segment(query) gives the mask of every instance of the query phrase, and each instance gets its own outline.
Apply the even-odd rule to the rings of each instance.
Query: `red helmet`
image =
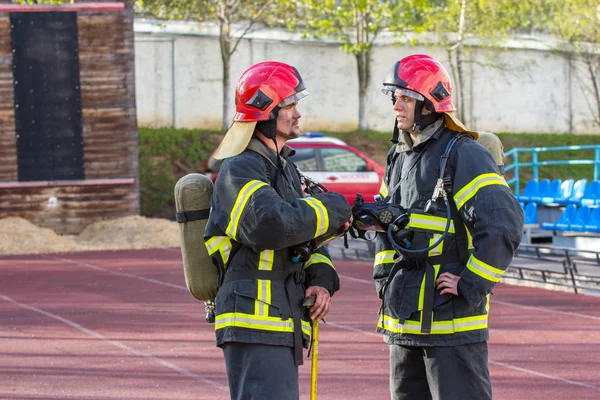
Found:
[[[276,107],[284,107],[294,103],[308,95],[305,85],[297,69],[285,63],[270,61],[255,64],[244,71],[240,77],[236,89],[236,113],[233,120],[237,122],[265,121],[275,118],[277,114],[273,112]]]
[[[442,113],[451,112],[455,110],[452,100],[452,89],[449,75],[445,68],[436,59],[424,54],[416,54],[405,57],[393,65],[392,69],[383,82],[384,87],[382,93],[392,95],[395,91],[400,90],[403,94],[417,99],[422,101],[426,99],[433,105],[435,112]]]

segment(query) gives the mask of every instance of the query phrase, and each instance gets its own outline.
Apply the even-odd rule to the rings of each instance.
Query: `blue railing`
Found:
[[[533,170],[533,179],[539,180],[539,167],[551,165],[593,165],[593,179],[598,180],[600,176],[600,145],[584,145],[580,146],[545,147],[531,148],[515,148],[505,153],[505,158],[513,157],[511,162],[505,168],[505,173],[514,169],[514,177],[506,182],[510,185],[514,185],[514,194],[520,194],[520,180],[519,172],[521,167],[531,167]],[[576,150],[594,150],[594,159],[590,160],[588,159],[539,161],[538,157],[539,153],[553,151],[572,151]],[[531,162],[519,162],[519,154],[531,154]]]

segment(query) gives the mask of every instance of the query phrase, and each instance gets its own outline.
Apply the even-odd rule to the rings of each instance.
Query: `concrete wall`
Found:
[[[595,104],[590,98],[591,84],[574,78],[576,69],[582,66],[570,62],[546,44],[537,42],[532,45],[519,43],[506,50],[490,50],[475,48],[466,54],[463,88],[464,96],[464,119],[469,128],[483,131],[549,133],[561,132],[594,133],[600,131],[591,112]],[[160,25],[141,20],[135,23],[136,41],[136,77],[138,120],[140,126],[170,126],[191,128],[220,129],[222,117],[222,75],[219,45],[215,27],[199,27],[195,24],[175,23]],[[306,82],[310,95],[300,103],[302,131],[332,130],[341,131],[356,129],[358,125],[358,81],[354,57],[342,51],[336,42],[299,39],[299,35],[287,32],[262,30],[242,40],[232,59],[231,70],[232,94],[238,77],[248,66],[259,61],[274,60],[286,62],[297,67]],[[394,62],[408,54],[427,53],[437,58],[450,70],[446,52],[440,48],[397,44],[396,40],[389,38],[376,43],[372,51],[372,69],[369,94],[366,103],[368,128],[384,131],[390,131],[394,120],[390,100],[380,92],[381,82]],[[233,94],[229,116],[234,115]]]

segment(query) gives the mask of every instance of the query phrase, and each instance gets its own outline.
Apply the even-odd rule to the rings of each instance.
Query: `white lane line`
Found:
[[[543,307],[533,306],[527,306],[509,302],[495,300],[491,300],[493,304],[499,304],[512,307],[530,310],[543,312],[551,314],[557,314],[590,319],[600,321],[600,317],[593,316],[574,312],[548,309]]]
[[[151,279],[141,277],[136,275],[116,272],[87,263],[56,257],[58,259],[106,272],[125,276],[175,288],[188,290],[185,287],[171,284]],[[489,360],[489,363],[538,376],[563,382],[591,388],[600,391],[599,387],[587,385],[587,384],[556,377],[525,369],[505,363]],[[526,308],[536,311],[540,311],[548,313],[565,314],[572,316],[577,316],[592,319],[598,319],[597,317],[581,314],[547,309],[542,307],[526,306],[500,301],[493,301],[494,303]],[[381,337],[380,333],[370,332],[329,322],[326,324],[337,328],[367,335]],[[340,278],[367,284],[373,284],[372,280],[367,280],[343,275],[339,275]]]
[[[361,329],[350,327],[327,321],[325,325],[327,326],[331,326],[336,328],[353,332],[377,337],[383,340],[383,338],[382,334],[375,332],[371,332],[365,331]]]
[[[148,282],[165,286],[177,289],[182,289],[188,291],[187,287],[157,280],[123,272],[119,272],[97,266],[96,265],[80,261],[77,261],[61,257],[55,256],[45,256],[45,257],[81,266],[114,275],[127,277],[137,279]]]
[[[139,351],[120,342],[106,337],[96,332],[86,328],[72,321],[55,314],[43,310],[20,302],[15,300],[10,297],[0,294],[0,298],[6,301],[14,304],[26,309],[43,315],[61,322],[90,336],[112,345],[131,354],[148,359],[172,370],[206,384],[208,384],[218,389],[229,392],[228,387],[217,382],[200,376],[188,370],[171,363],[155,356]]]
[[[591,389],[598,391],[600,391],[600,386],[593,385],[581,382],[575,381],[554,376],[542,373],[528,369],[519,367],[509,364],[497,361],[489,360],[489,363],[495,365],[522,372],[526,373],[540,377],[558,381],[564,383],[575,385]]]

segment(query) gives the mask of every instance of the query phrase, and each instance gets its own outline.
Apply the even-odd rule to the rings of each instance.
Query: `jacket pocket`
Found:
[[[267,283],[259,290],[259,281],[239,281],[234,289],[235,299],[235,312],[265,316],[279,317],[284,320],[290,319],[291,315],[290,308],[282,290],[270,281],[262,281]]]
[[[420,287],[416,286],[408,286],[410,287],[405,287],[402,296],[400,303],[397,308],[400,321],[402,323],[407,319],[409,319],[412,314],[419,311],[419,303]]]

